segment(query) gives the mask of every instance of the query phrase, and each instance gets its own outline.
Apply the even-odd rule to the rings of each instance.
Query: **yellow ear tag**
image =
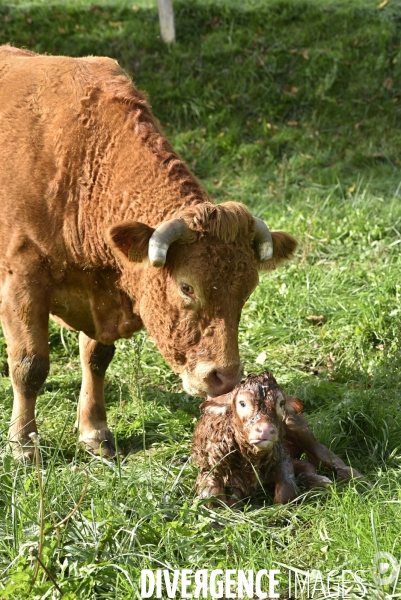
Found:
[[[131,247],[128,253],[128,257],[131,262],[142,262],[143,259],[142,254],[135,249]]]

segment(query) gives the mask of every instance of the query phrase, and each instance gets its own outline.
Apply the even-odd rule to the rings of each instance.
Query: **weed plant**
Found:
[[[66,599],[140,599],[140,569],[281,569],[281,598],[286,598],[288,566],[302,570],[362,570],[369,598],[389,598],[393,589],[376,587],[372,578],[372,559],[378,549],[401,557],[401,406],[401,316],[400,87],[401,2],[363,0],[224,0],[175,1],[177,45],[169,49],[160,41],[155,0],[143,0],[89,3],[85,0],[3,0],[0,6],[0,40],[42,52],[78,56],[89,54],[114,56],[133,77],[138,87],[145,90],[162,127],[216,201],[240,200],[272,227],[294,232],[301,244],[295,260],[276,272],[265,274],[244,310],[240,330],[240,350],[248,373],[270,368],[288,391],[301,397],[307,417],[319,439],[365,474],[372,485],[334,484],[329,490],[308,492],[288,506],[271,506],[272,497],[257,496],[243,509],[208,510],[194,495],[195,467],[187,460],[200,400],[187,396],[145,332],[121,342],[108,372],[106,393],[109,423],[125,456],[116,462],[94,459],[78,449],[73,429],[80,383],[77,335],[50,325],[51,372],[37,402],[44,495],[44,538],[41,569],[32,586],[36,558],[29,549],[38,544],[40,496],[36,466],[15,463],[5,443],[13,393],[6,366],[4,338],[0,337],[0,405],[2,410],[0,492],[0,596],[7,600],[60,598],[54,580]],[[87,472],[89,485],[81,505],[63,527],[45,532],[74,509],[84,489]],[[326,317],[321,324],[305,319],[310,315]],[[347,595],[358,598],[362,590],[355,588]]]

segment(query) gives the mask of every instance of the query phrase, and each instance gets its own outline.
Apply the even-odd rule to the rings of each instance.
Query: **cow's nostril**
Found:
[[[207,377],[207,383],[211,393],[220,395],[231,392],[240,379],[242,372],[242,365],[239,364],[231,366],[226,369],[215,369],[210,372]]]
[[[217,388],[224,384],[223,383],[223,382],[219,376],[217,371],[215,370],[210,373],[207,379],[209,385],[213,388]]]

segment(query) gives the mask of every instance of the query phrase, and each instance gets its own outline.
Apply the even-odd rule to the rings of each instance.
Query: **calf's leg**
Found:
[[[196,487],[197,492],[202,499],[210,498],[210,501],[205,504],[209,508],[219,507],[223,504],[227,506],[231,506],[238,503],[244,497],[240,493],[238,497],[236,494],[234,498],[226,494],[224,484],[220,478],[209,472],[201,472],[197,478]]]
[[[82,383],[78,408],[79,443],[84,444],[86,448],[95,454],[114,457],[116,453],[113,436],[107,426],[106,411],[104,396],[104,381],[106,370],[113,357],[115,349],[114,345],[106,345],[92,339],[80,331],[79,338],[80,355],[82,370]]]
[[[307,489],[311,489],[317,487],[328,487],[333,483],[330,479],[324,476],[317,474],[315,465],[307,461],[295,459],[293,459],[293,465],[296,478],[297,482],[304,484]]]
[[[49,294],[50,286],[45,272],[40,265],[31,264],[26,259],[20,270],[10,271],[2,288],[1,319],[7,346],[9,369],[14,397],[9,437],[14,456],[19,459],[33,460],[34,448],[29,435],[37,430],[35,419],[35,406],[37,395],[48,374],[49,368],[48,328],[49,308]]]
[[[321,463],[322,465],[335,471],[338,479],[347,481],[352,478],[363,477],[357,470],[347,466],[342,460],[326,447],[317,441],[305,418],[300,414],[288,416],[285,422],[285,431],[284,444],[290,454],[294,458],[299,458],[304,451],[307,454],[308,458],[312,463],[317,465]]]
[[[293,464],[289,456],[283,450],[280,462],[278,464],[274,469],[270,477],[275,482],[275,490],[273,502],[284,504],[290,502],[298,496],[298,489],[296,484]]]

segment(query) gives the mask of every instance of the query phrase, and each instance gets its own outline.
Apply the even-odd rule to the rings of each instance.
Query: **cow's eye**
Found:
[[[280,401],[280,405],[279,403],[280,408],[283,408],[285,405],[285,400]]]
[[[246,405],[247,404],[243,401],[239,401],[241,402],[239,403],[241,407],[245,407]]]
[[[188,296],[193,296],[194,294],[194,290],[192,286],[184,283],[180,285],[180,288],[183,293]]]

